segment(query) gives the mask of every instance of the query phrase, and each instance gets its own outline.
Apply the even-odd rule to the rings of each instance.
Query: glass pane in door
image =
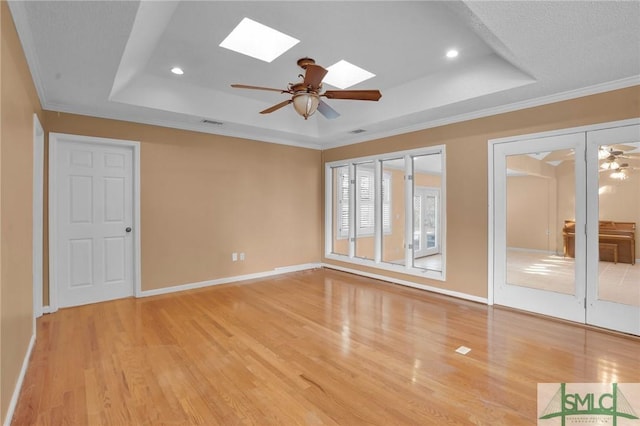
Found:
[[[436,241],[438,229],[437,223],[438,219],[438,193],[434,191],[426,191],[424,202],[424,211],[425,219],[424,223],[425,247],[427,250],[436,248]]]
[[[405,211],[404,188],[405,162],[404,158],[396,158],[382,161],[382,193],[383,201],[382,206],[383,210],[382,214],[383,220],[382,261],[387,263],[405,265]]]
[[[349,166],[332,167],[331,171],[332,175],[333,197],[333,212],[332,222],[333,226],[332,233],[332,247],[331,252],[335,254],[349,255],[349,231],[350,219],[349,198],[350,194],[349,175]]]
[[[442,183],[442,153],[437,153],[412,157],[413,165],[413,223],[412,236],[413,254],[412,259],[413,267],[427,270],[442,271],[442,254],[438,242],[440,222],[440,208],[438,200]]]
[[[374,259],[375,255],[375,202],[376,186],[374,168],[374,162],[366,162],[355,165],[355,174],[356,178],[355,191],[355,256],[361,258],[370,259]]]
[[[640,221],[640,142],[619,144],[599,145],[598,150],[598,214],[599,218],[598,253],[598,280],[597,299],[628,305],[640,306],[640,267],[635,265],[637,257],[634,235],[638,235],[637,226]]]
[[[423,241],[422,228],[421,224],[422,224],[424,220],[423,215],[423,197],[419,194],[414,194],[413,201],[413,245],[414,253],[418,253],[422,251],[424,246]]]
[[[575,157],[573,148],[535,153],[512,155],[506,157],[506,280],[508,284],[570,295],[575,294],[576,281],[575,276],[575,193]]]

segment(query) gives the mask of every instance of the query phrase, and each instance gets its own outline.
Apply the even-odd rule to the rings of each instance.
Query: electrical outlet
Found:
[[[238,260],[238,255],[235,251],[233,254],[232,252],[232,261],[235,262]]]
[[[245,259],[245,253],[243,252],[241,252],[239,256],[239,260],[242,261],[246,260]]]

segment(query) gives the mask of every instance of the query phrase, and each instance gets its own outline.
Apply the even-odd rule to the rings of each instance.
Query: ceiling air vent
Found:
[[[367,131],[364,129],[355,129],[357,130],[353,130],[348,133],[354,134],[357,134],[362,133]]]
[[[204,124],[208,124],[213,125],[220,126],[224,124],[223,122],[216,121],[212,120],[204,119],[201,122]]]

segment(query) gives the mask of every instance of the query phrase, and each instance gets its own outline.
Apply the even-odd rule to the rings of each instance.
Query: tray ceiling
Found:
[[[10,5],[44,109],[54,110],[323,149],[437,125],[640,83],[640,2],[595,2],[529,1],[478,2],[396,1],[317,2],[117,1],[11,1]],[[350,89],[380,89],[383,98],[378,102],[326,100],[341,116],[331,121],[316,113],[306,121],[289,106],[264,116],[258,112],[286,99],[286,95],[270,92],[231,89],[233,83],[282,88],[300,79],[296,60],[310,56],[325,68],[343,59],[374,73],[374,77]],[[270,64],[218,46],[244,16],[301,40]],[[452,47],[460,52],[453,60],[444,55]],[[180,65],[185,75],[174,75],[169,70]]]

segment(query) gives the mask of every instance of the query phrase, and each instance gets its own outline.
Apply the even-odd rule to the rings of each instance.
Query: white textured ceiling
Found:
[[[601,91],[640,84],[640,2],[491,1],[487,2],[385,1],[323,1],[249,2],[239,1],[11,1],[10,5],[44,109],[134,121],[315,148],[326,148]],[[341,116],[331,121],[316,113],[306,121],[289,106],[264,116],[258,112],[288,98],[276,92],[231,89],[232,83],[282,88],[298,79],[297,59],[309,56],[327,68],[342,58],[377,75],[352,89],[380,89],[383,98],[378,102],[326,100]],[[299,39],[300,43],[269,64],[217,46],[245,16]],[[456,60],[445,59],[445,52],[453,46],[461,52]],[[184,76],[175,76],[168,71],[177,64],[185,70]],[[203,124],[205,118],[223,125]]]

